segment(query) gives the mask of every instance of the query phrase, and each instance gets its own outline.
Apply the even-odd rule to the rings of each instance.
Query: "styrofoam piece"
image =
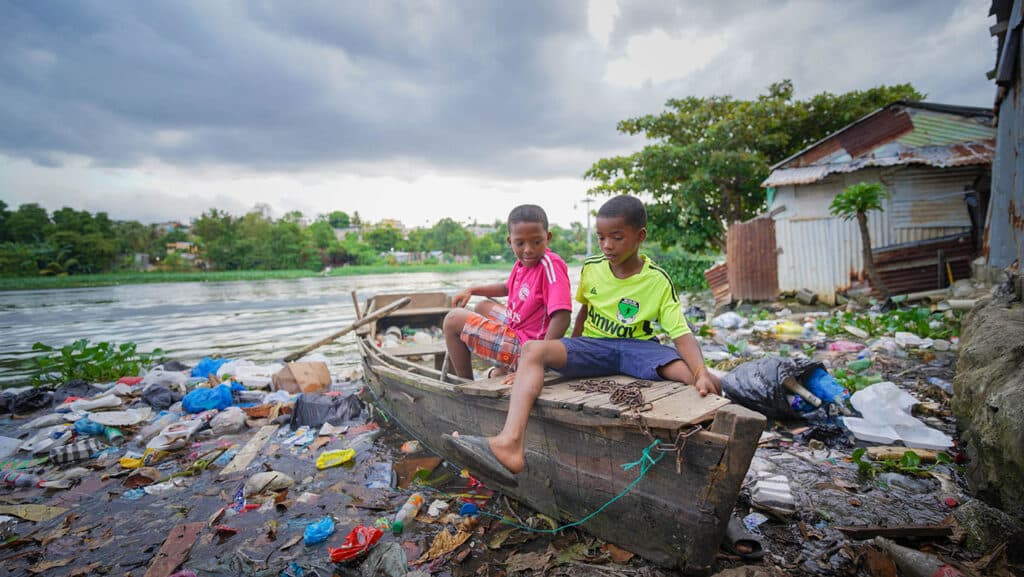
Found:
[[[16,452],[22,443],[20,439],[4,436],[0,436],[0,458],[5,458]]]
[[[857,439],[873,443],[890,444],[900,439],[899,435],[892,426],[881,424],[872,423],[864,419],[853,417],[844,417],[843,421],[845,425],[854,435]]]
[[[907,447],[935,450],[945,450],[953,445],[953,439],[940,431],[930,427],[910,427],[897,425],[893,427],[900,438]]]
[[[44,427],[50,427],[67,422],[65,418],[65,414],[59,413],[52,413],[36,418],[21,425],[20,425],[19,429],[36,429]]]
[[[152,414],[152,409],[149,407],[134,409],[129,409],[121,411],[108,411],[92,413],[89,414],[89,419],[94,422],[106,426],[111,426],[115,427],[124,426],[129,426],[141,423],[148,420]]]

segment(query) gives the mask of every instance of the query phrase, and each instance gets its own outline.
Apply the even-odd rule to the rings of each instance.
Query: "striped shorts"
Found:
[[[462,330],[460,338],[467,346],[471,352],[489,361],[493,364],[515,370],[518,362],[521,346],[516,334],[508,325],[477,314],[471,314],[467,320]]]

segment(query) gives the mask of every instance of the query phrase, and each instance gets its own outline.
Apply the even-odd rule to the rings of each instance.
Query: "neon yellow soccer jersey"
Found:
[[[583,331],[584,337],[650,339],[656,336],[655,321],[673,340],[690,332],[682,311],[672,282],[668,274],[645,256],[640,255],[644,262],[641,272],[624,279],[615,278],[605,257],[601,255],[586,260],[581,273],[581,278],[575,298],[579,302],[588,306],[588,312]]]

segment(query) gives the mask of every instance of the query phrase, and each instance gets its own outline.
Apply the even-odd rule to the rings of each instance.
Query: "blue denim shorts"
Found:
[[[576,378],[624,374],[638,379],[653,380],[662,380],[657,371],[661,367],[681,358],[675,348],[662,345],[656,341],[619,338],[603,338],[577,337],[560,339],[566,349],[566,365],[557,371],[565,376]]]

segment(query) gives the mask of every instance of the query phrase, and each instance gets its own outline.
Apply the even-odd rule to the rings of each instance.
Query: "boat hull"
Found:
[[[676,568],[688,574],[709,573],[766,419],[761,415],[734,404],[718,409],[696,434],[688,437],[681,451],[667,452],[635,487],[579,528],[662,566]],[[624,471],[621,465],[638,460],[655,436],[671,444],[678,431],[642,431],[619,417],[610,417],[552,406],[534,406],[527,432],[526,447],[527,469],[517,477],[517,486],[504,486],[499,480],[483,478],[491,488],[498,488],[545,515],[566,522],[579,521],[621,493],[637,476],[639,467]],[[448,460],[458,463],[441,442],[442,436],[453,431],[473,435],[495,435],[503,425],[508,405],[507,398],[469,395],[452,385],[381,355],[368,337],[359,339],[367,382],[380,407],[425,445]]]

